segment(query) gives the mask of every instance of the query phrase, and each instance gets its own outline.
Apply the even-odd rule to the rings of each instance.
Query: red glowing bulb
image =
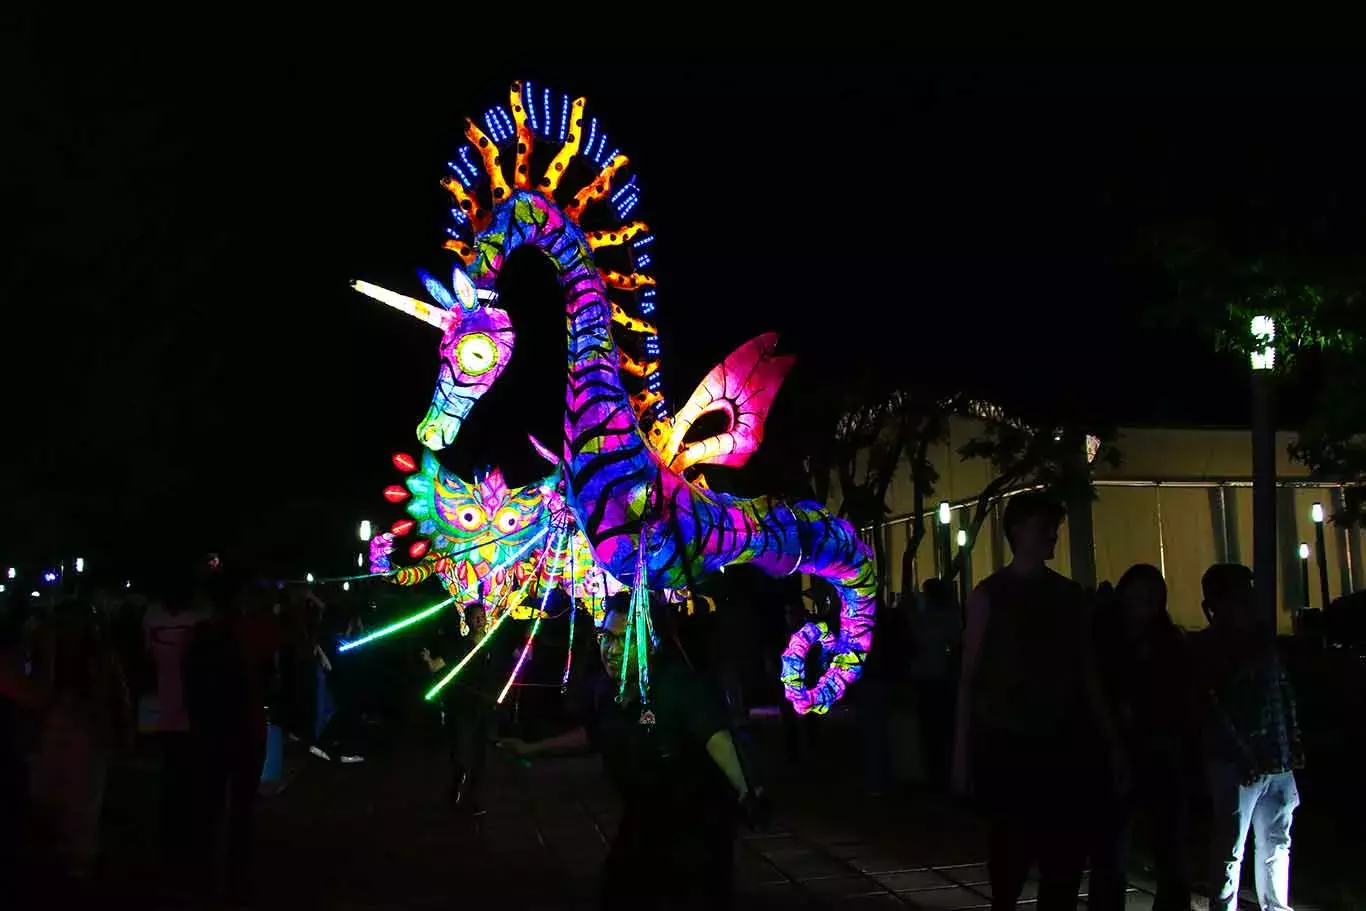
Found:
[[[415,523],[412,519],[402,519],[393,523],[391,527],[391,532],[396,536],[405,536],[412,531]]]
[[[425,540],[418,540],[409,547],[408,554],[414,559],[419,559],[427,553],[430,544]]]
[[[409,497],[409,493],[404,487],[397,485],[390,485],[384,489],[384,496],[390,503],[399,503],[405,500]]]
[[[417,467],[417,463],[413,456],[402,452],[397,452],[392,455],[392,461],[395,467],[399,470],[408,473],[416,471]]]

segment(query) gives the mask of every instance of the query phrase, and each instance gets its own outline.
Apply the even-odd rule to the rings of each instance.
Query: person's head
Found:
[[[922,591],[927,609],[933,610],[944,610],[953,606],[953,591],[950,583],[943,579],[937,577],[933,577],[926,580],[922,585]]]
[[[483,637],[485,633],[487,614],[486,607],[481,604],[473,604],[465,608],[466,623],[472,636],[478,639]]]
[[[1201,581],[1203,600],[1202,607],[1211,626],[1231,632],[1250,632],[1259,626],[1253,598],[1253,574],[1249,568],[1240,564],[1225,563],[1212,565],[1204,574]]]
[[[1066,516],[1065,509],[1059,500],[1047,491],[1029,491],[1011,497],[1007,502],[1003,517],[1003,531],[1016,560],[1028,563],[1043,563],[1053,558],[1060,527]]]
[[[622,673],[622,667],[625,660],[628,633],[629,593],[623,593],[608,600],[602,625],[598,631],[598,640],[603,666],[613,679],[619,679]],[[632,660],[627,671],[628,679],[635,679],[638,673],[638,661]]]
[[[1125,630],[1131,637],[1135,637],[1150,629],[1153,624],[1169,619],[1167,615],[1167,589],[1165,581],[1159,569],[1149,564],[1134,564],[1122,575],[1115,588],[1115,598]]]

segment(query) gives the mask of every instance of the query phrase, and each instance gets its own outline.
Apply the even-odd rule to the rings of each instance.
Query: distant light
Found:
[[[364,520],[360,523],[359,530],[359,537],[362,542],[367,542],[371,539],[372,533],[372,523],[368,520]]]
[[[125,589],[131,589],[131,581],[125,581]]]
[[[951,504],[947,501],[942,501],[938,507],[938,520],[941,525],[949,525],[951,522]]]
[[[357,553],[357,567],[364,567],[364,553]]]
[[[16,579],[17,575],[17,569],[14,567],[9,567],[7,571],[7,578],[11,580]]]
[[[1275,361],[1275,322],[1271,317],[1264,315],[1253,316],[1250,324],[1252,336],[1263,346],[1250,352],[1252,370],[1261,371],[1274,369]]]
[[[58,574],[54,571],[48,570],[43,575],[43,580],[48,583],[56,582],[58,578]]]
[[[1298,552],[1300,560],[1307,560],[1310,553],[1310,548],[1307,542],[1301,542],[1298,547]]]
[[[957,544],[960,548],[965,547],[967,544],[968,537],[965,529],[959,529],[956,536]]]
[[[6,589],[6,587],[4,584],[0,584],[0,593],[4,593]]]
[[[1325,518],[1324,506],[1320,503],[1314,503],[1311,507],[1311,519],[1316,524],[1320,524],[1324,522]]]
[[[342,587],[342,591],[350,591],[350,585],[349,581],[344,581]]]
[[[74,563],[76,573],[83,573],[85,568],[85,562],[83,557],[76,557]]]
[[[34,598],[39,598],[40,596],[40,592],[36,591],[32,591],[31,593],[31,597]]]
[[[306,583],[313,584],[315,580],[314,575],[310,572],[306,574]]]

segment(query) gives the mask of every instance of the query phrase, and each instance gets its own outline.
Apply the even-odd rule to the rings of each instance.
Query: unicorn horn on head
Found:
[[[352,288],[369,297],[445,332],[455,325],[459,318],[458,311],[446,310],[408,296],[384,288],[362,280],[356,280],[351,283]]]

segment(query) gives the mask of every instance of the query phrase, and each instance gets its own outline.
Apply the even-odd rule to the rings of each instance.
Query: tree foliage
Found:
[[[979,492],[966,526],[969,542],[975,541],[993,503],[1003,495],[1015,489],[1039,485],[1048,486],[1069,502],[1081,497],[1095,498],[1091,482],[1094,468],[1097,463],[1118,467],[1123,456],[1115,444],[1117,430],[1113,425],[1056,423],[1010,415],[997,406],[982,401],[971,401],[962,404],[961,412],[982,422],[982,430],[959,448],[958,453],[963,460],[981,459],[993,467],[993,478]],[[954,559],[952,570],[957,573],[962,556],[961,549]]]
[[[1320,215],[1298,219],[1281,213],[1272,222],[1256,217],[1220,223],[1191,222],[1155,234],[1156,255],[1170,283],[1170,291],[1158,310],[1171,326],[1205,332],[1217,346],[1244,356],[1263,345],[1252,335],[1251,320],[1261,314],[1275,320],[1276,373],[1304,380],[1306,365],[1312,365],[1313,382],[1304,394],[1310,411],[1289,454],[1320,478],[1357,486],[1366,482],[1366,371],[1359,357],[1366,334],[1366,256],[1356,238],[1361,232]],[[1360,489],[1350,488],[1347,511],[1337,520],[1361,521],[1364,505]]]

